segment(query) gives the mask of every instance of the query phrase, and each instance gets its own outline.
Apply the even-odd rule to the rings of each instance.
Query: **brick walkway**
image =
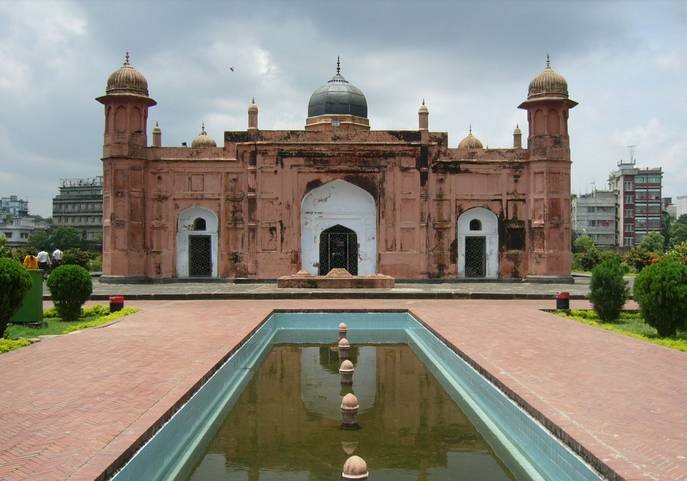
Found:
[[[285,300],[281,301],[160,301],[140,302],[143,311],[112,325],[55,338],[0,356],[0,480],[95,480],[174,407],[213,366],[274,308],[352,308],[349,300]],[[408,308],[441,334],[546,423],[552,424],[590,456],[625,480],[687,480],[687,355],[559,318],[537,309],[550,303],[537,301],[495,301],[359,300],[356,308]]]

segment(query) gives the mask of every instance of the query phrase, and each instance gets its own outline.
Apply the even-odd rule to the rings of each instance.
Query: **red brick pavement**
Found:
[[[197,301],[141,302],[142,311],[108,327],[92,329],[52,339],[0,356],[0,480],[95,480],[175,406],[184,396],[274,308],[409,308],[545,422],[625,480],[687,481],[687,355],[559,318],[537,310],[550,304],[537,301],[375,301],[319,300],[267,301]]]

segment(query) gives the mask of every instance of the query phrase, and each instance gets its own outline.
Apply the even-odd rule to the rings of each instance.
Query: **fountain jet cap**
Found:
[[[346,359],[340,365],[339,371],[341,378],[341,384],[353,384],[354,365],[350,360]]]
[[[339,359],[348,359],[350,354],[350,344],[348,340],[344,337],[339,340],[338,345],[338,351]]]
[[[341,404],[342,419],[342,423],[343,427],[347,428],[352,427],[357,427],[357,415],[359,408],[359,403],[357,397],[351,393],[347,393],[343,398]]]
[[[343,467],[341,478],[345,480],[368,480],[368,470],[366,462],[360,457],[356,455],[353,455],[346,460]]]
[[[339,340],[340,339],[345,338],[347,333],[348,328],[346,324],[342,322],[338,325]]]

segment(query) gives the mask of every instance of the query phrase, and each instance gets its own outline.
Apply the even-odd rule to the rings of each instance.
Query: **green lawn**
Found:
[[[76,322],[66,322],[59,318],[54,308],[44,310],[44,324],[40,327],[31,327],[21,324],[10,324],[5,331],[5,338],[0,339],[0,353],[19,348],[29,344],[28,339],[44,335],[60,335],[79,330],[102,325],[138,311],[138,308],[128,307],[110,314],[108,306],[97,305],[83,308],[82,315]]]
[[[564,311],[556,311],[556,315],[576,320],[585,324],[632,337],[673,349],[687,352],[687,330],[678,331],[677,337],[671,338],[659,337],[655,328],[651,327],[643,321],[640,313],[636,312],[629,312],[625,311],[621,313],[621,317],[617,322],[609,323],[600,321],[595,311],[591,310],[573,309],[568,312]]]

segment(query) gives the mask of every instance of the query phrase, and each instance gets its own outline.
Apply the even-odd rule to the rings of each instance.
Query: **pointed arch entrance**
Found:
[[[177,277],[217,277],[218,273],[217,238],[217,231],[218,223],[216,214],[207,208],[196,206],[182,211],[178,217],[176,244],[177,256],[176,262],[177,272]]]
[[[476,207],[463,212],[458,219],[457,226],[458,270],[459,277],[472,278],[497,278],[499,261],[498,240],[498,218],[492,211],[481,207]]]
[[[366,275],[376,273],[377,246],[376,241],[377,213],[374,198],[364,189],[343,180],[335,180],[311,190],[303,198],[301,205],[301,269],[314,275],[325,274],[331,269],[345,262],[353,269],[357,269],[357,275]],[[356,257],[358,262],[353,262]]]
[[[357,234],[352,230],[338,224],[322,231],[320,238],[319,275],[326,275],[331,269],[338,268],[345,268],[351,275],[357,275],[358,271],[358,249]]]

